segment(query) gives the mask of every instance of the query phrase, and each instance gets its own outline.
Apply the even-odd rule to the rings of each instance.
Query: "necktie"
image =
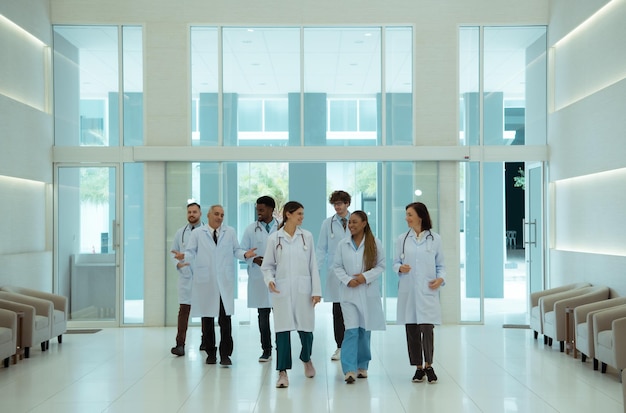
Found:
[[[214,230],[213,234],[213,238],[216,244],[217,244],[218,240],[217,230]]]
[[[270,226],[267,222],[265,225],[265,226],[268,233],[270,232]]]
[[[342,219],[341,217],[341,222],[344,230],[346,229],[347,221],[347,220],[344,216]]]

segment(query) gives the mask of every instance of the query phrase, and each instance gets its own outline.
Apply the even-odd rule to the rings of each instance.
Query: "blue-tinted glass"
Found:
[[[288,99],[279,99],[275,100],[265,100],[265,130],[271,132],[287,132],[289,123],[288,122]]]
[[[260,100],[239,99],[238,102],[237,113],[238,127],[238,131],[247,132],[261,132],[263,129],[263,124],[262,101]]]
[[[357,104],[356,100],[330,100],[330,131],[341,131],[339,132],[357,131]]]
[[[359,130],[362,131],[375,132],[377,129],[377,104],[376,100],[372,99],[366,100],[359,100]]]

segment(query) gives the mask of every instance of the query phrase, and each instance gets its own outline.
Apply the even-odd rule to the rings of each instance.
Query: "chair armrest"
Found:
[[[596,312],[593,316],[594,332],[594,336],[597,336],[597,333],[603,331],[612,329],[612,322],[619,318],[626,317],[626,305],[623,305],[612,308]]]
[[[0,309],[0,326],[12,329],[14,331],[16,331],[17,327],[17,316],[15,312],[8,310],[4,309]]]
[[[41,315],[47,317],[51,317],[53,314],[53,305],[51,301],[41,299],[20,294],[14,293],[9,293],[4,291],[0,291],[0,299],[3,299],[20,303],[28,305],[34,307],[37,315]]]
[[[577,325],[586,321],[588,322],[591,321],[587,319],[589,313],[599,310],[611,308],[620,305],[626,304],[626,297],[617,297],[612,299],[604,300],[582,305],[575,307],[574,312],[574,318]]]
[[[598,287],[590,287],[594,290],[578,296],[565,299],[556,302],[554,305],[555,310],[564,312],[566,307],[574,309],[579,306],[600,301],[604,301],[608,300],[609,295],[610,291],[608,287],[596,288]]]
[[[614,336],[614,348],[617,367],[620,369],[626,368],[626,317],[625,317],[614,320],[612,323],[612,328]]]
[[[64,296],[56,294],[33,289],[26,288],[22,287],[13,287],[11,292],[25,295],[46,300],[52,301],[55,310],[63,311],[67,313],[68,307],[67,302],[67,298]]]
[[[563,292],[574,289],[586,287],[591,285],[588,283],[573,283],[575,284],[570,284],[558,287],[548,289],[531,293],[530,298],[531,303],[530,308],[537,306],[539,303],[539,299],[547,295]]]
[[[554,304],[558,301],[574,297],[579,296],[586,293],[590,287],[575,289],[562,292],[545,296],[540,299],[539,303],[542,315],[550,311],[554,311]]]

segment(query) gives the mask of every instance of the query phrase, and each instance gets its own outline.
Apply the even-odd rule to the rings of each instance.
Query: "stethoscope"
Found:
[[[279,236],[278,239],[278,244],[276,245],[276,249],[277,251],[280,246],[281,253],[283,249],[281,242],[282,237]],[[308,246],[307,246],[302,232],[300,235],[301,235],[303,243],[303,250],[305,250],[305,252],[308,248]]]
[[[333,225],[332,225],[334,220],[335,220],[336,215],[333,215],[330,222],[330,226],[331,236],[330,234],[331,239],[334,239],[334,236]],[[346,227],[347,229],[347,224]],[[347,221],[347,218],[346,219]]]
[[[184,247],[184,240],[186,229],[189,229],[191,233],[192,230],[193,232],[194,227],[189,225],[188,223],[183,231],[181,239],[181,243],[182,243]],[[197,227],[199,227],[205,224],[201,221],[200,225]]]
[[[265,228],[261,227],[260,222],[262,221],[258,221],[257,219],[255,228],[255,232],[256,234],[257,230],[262,231],[260,232],[267,231]],[[266,225],[270,225],[270,230],[271,228],[271,223],[272,221]]]
[[[400,255],[400,259],[403,260],[404,260],[405,256],[405,247],[406,241],[411,232],[411,228],[406,234],[403,240],[402,251],[402,252]],[[434,242],[434,236],[433,236],[431,231],[429,230],[428,229],[429,234],[427,235],[426,236],[426,240],[427,240],[429,236]],[[430,246],[429,247],[428,245],[427,250],[430,251]]]

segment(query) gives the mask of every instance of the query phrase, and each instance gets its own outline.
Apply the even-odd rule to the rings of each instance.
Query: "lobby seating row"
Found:
[[[589,358],[594,360],[594,370],[598,370],[598,363],[602,365],[601,372],[605,373],[608,365],[616,369],[622,382],[622,372],[626,365],[626,297],[612,297],[608,287],[583,283],[575,283],[530,294],[530,326],[534,331],[534,339],[541,333],[544,337],[544,344],[551,346],[554,339],[560,342],[560,351],[572,350],[575,358],[580,350],[582,362]]]
[[[9,328],[11,316],[6,316],[7,312],[16,318],[16,330],[13,334],[16,342],[12,348],[12,353],[7,356],[4,352],[0,352],[5,366],[8,367],[7,358],[19,352],[15,359],[23,357],[30,358],[31,348],[39,344],[42,351],[48,350],[50,340],[55,337],[62,344],[62,335],[67,331],[68,307],[67,297],[38,290],[14,286],[2,286],[0,290],[0,309],[5,316],[3,319],[5,324],[4,328]],[[0,338],[0,347],[4,344]],[[11,346],[7,342],[6,349]]]

